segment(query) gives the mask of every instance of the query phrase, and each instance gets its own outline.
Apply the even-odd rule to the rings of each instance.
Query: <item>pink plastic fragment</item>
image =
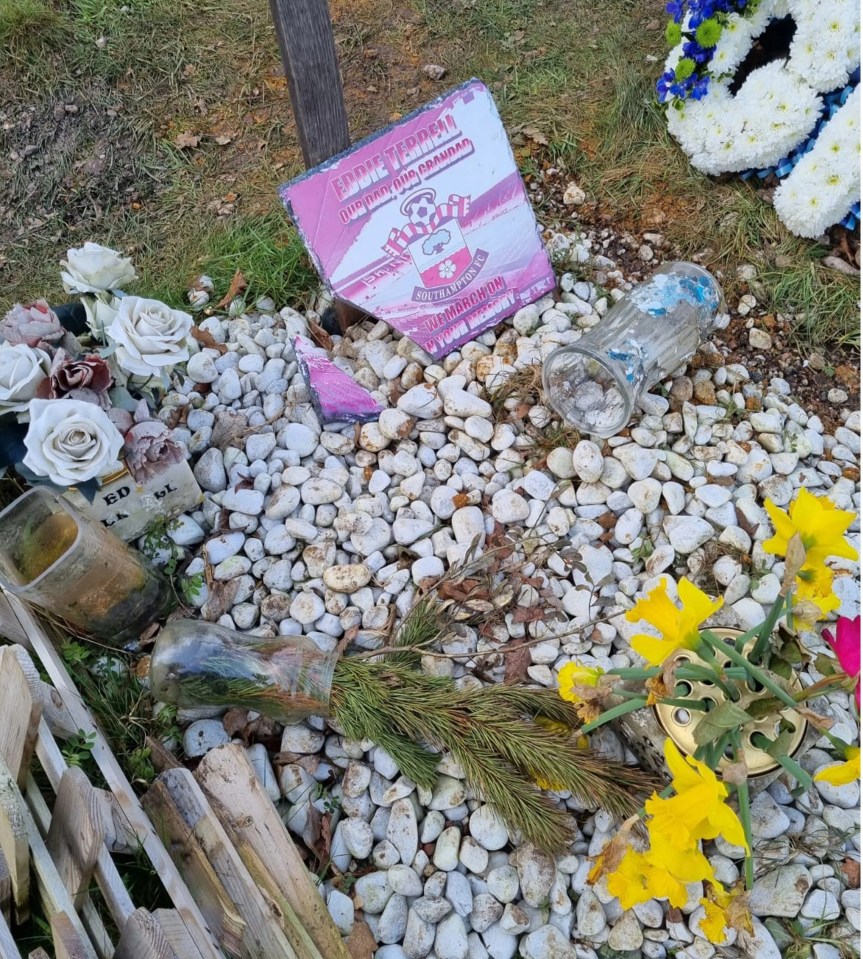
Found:
[[[337,367],[327,356],[324,350],[316,346],[305,337],[297,335],[294,340],[294,348],[299,366],[311,395],[312,402],[322,422],[364,422],[377,418],[383,409],[365,389],[360,386],[345,372]]]

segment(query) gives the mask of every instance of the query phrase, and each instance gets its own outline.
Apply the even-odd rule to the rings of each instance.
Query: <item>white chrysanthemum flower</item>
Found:
[[[827,228],[841,219],[860,198],[860,168],[857,159],[859,155],[861,95],[858,87],[848,98],[818,139],[810,152],[805,155],[774,193],[774,205],[780,218],[791,231],[799,235],[814,238],[820,236]],[[839,129],[853,134],[854,142],[849,144],[847,138],[833,136],[832,127],[838,122]]]

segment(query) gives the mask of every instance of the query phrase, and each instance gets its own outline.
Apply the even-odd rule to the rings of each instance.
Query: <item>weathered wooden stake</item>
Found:
[[[348,148],[351,142],[334,37],[327,0],[270,0],[270,7],[279,42],[280,50],[293,108],[306,169],[313,167]],[[338,299],[334,305],[342,332],[366,314],[352,305]]]

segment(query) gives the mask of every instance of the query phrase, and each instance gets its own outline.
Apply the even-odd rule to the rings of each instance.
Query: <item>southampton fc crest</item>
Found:
[[[423,286],[415,288],[412,299],[416,301],[432,301],[444,299],[460,291],[478,275],[487,258],[485,251],[479,250],[472,254],[458,221],[467,216],[470,205],[469,197],[451,194],[447,202],[437,204],[435,190],[426,188],[414,193],[405,200],[400,209],[407,221],[402,227],[392,229],[383,250],[398,258],[408,251]]]

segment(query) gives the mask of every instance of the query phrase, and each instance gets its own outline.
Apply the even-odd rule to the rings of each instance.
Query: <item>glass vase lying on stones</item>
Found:
[[[543,366],[543,385],[548,401],[567,422],[584,432],[600,437],[612,437],[626,426],[639,397],[692,358],[701,340],[727,325],[728,317],[721,288],[713,276],[701,267],[688,262],[672,262],[661,267],[645,282],[637,286],[612,307],[598,325],[576,342],[559,348],[549,355]]]
[[[471,790],[489,804],[504,825],[549,852],[565,850],[575,835],[573,819],[546,790],[573,794],[583,803],[623,816],[633,813],[657,782],[650,774],[589,752],[578,735],[580,721],[574,708],[552,691],[509,684],[459,688],[451,678],[423,674],[420,659],[440,635],[440,625],[428,603],[419,601],[390,647],[374,651],[375,660],[360,655],[339,657],[335,651],[319,649],[309,637],[265,637],[242,634],[211,624],[188,620],[173,620],[157,637],[150,661],[150,684],[155,699],[177,706],[243,706],[287,723],[283,751],[291,751],[291,724],[310,714],[329,717],[332,726],[351,741],[370,740],[386,750],[406,777],[423,789],[435,789],[442,752],[449,752],[462,768]]]
[[[64,499],[38,487],[22,495],[0,513],[0,587],[112,646],[119,647],[137,639],[146,627],[169,611],[175,601],[169,583],[151,568],[143,555],[130,548],[100,523],[81,514]]]

